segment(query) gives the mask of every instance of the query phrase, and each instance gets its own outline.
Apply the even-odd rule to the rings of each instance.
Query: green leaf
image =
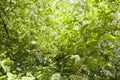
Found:
[[[11,58],[7,58],[1,61],[2,66],[3,65],[11,65],[15,62],[9,59]]]
[[[94,2],[94,0],[86,0],[89,2]]]
[[[97,41],[94,39],[90,40],[89,40],[85,43],[88,45],[92,45]]]
[[[111,34],[106,34],[106,38],[111,39],[119,39],[117,37]]]
[[[113,52],[111,50],[107,50],[103,53],[106,55],[113,56]]]
[[[1,75],[0,80],[7,80],[7,76],[2,76]]]

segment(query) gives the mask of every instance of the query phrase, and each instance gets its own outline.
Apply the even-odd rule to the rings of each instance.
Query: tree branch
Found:
[[[1,17],[3,27],[8,37],[9,37],[9,32],[7,28],[7,25],[1,15],[0,14],[0,19]]]

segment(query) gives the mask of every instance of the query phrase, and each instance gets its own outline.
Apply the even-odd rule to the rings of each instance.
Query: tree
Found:
[[[0,79],[3,80],[9,79],[13,80],[17,79],[24,80],[35,80],[33,79],[39,80],[43,80],[55,79],[54,76],[56,74],[60,77],[56,78],[56,79],[65,80],[69,80],[67,79],[74,80],[102,80],[100,79],[107,80],[119,80],[120,74],[119,75],[120,69],[120,53],[119,55],[120,47],[119,41],[120,39],[120,23],[119,25],[120,17],[119,19],[120,11],[119,0],[114,1],[102,0],[37,0],[21,0],[3,0],[0,4],[0,33],[0,73]]]

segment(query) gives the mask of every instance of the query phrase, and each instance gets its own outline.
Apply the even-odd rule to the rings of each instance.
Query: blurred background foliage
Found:
[[[0,80],[119,80],[120,78],[120,0],[0,0]]]

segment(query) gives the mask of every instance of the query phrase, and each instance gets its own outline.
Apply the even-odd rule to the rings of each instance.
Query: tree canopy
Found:
[[[0,0],[0,80],[119,80],[120,78],[120,0]]]

